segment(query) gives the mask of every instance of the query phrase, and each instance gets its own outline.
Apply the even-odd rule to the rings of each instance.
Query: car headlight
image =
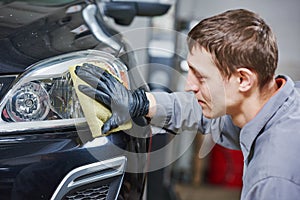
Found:
[[[41,61],[29,67],[26,72],[16,79],[13,86],[0,103],[1,116],[0,123],[0,133],[16,131],[23,131],[50,128],[58,128],[62,127],[73,126],[78,123],[85,123],[85,119],[78,99],[73,84],[69,71],[69,67],[86,63],[104,63],[112,73],[128,84],[127,73],[127,68],[121,61],[110,54],[94,50],[86,50],[62,55]]]

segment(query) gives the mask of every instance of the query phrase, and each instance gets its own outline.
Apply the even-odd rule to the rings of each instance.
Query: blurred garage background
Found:
[[[130,27],[116,26],[127,37],[137,53],[139,66],[152,90],[177,91],[183,91],[184,79],[187,72],[187,67],[185,63],[185,57],[187,53],[185,41],[187,32],[200,20],[229,9],[244,8],[251,10],[260,14],[271,27],[277,36],[279,48],[279,64],[278,73],[290,75],[294,80],[300,80],[300,11],[300,0],[294,0],[224,0],[156,0],[163,3],[172,3],[172,7],[166,15],[153,18],[136,18]],[[241,152],[228,150],[216,145],[202,157],[198,155],[204,139],[201,135],[194,136],[186,135],[161,157],[168,160],[168,156],[179,155],[177,160],[164,168],[149,172],[147,200],[169,200],[220,199],[237,200],[240,196],[240,190],[242,186],[242,174],[243,160]],[[174,138],[173,134],[156,134],[153,139],[154,149],[160,149]]]

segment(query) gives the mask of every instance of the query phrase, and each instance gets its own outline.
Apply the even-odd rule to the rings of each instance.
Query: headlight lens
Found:
[[[104,63],[108,66],[110,71],[126,83],[128,83],[127,70],[126,66],[118,59],[109,54],[103,52],[92,50],[77,52],[63,55],[42,61],[28,68],[24,74],[18,78],[12,88],[2,100],[0,105],[1,113],[2,113],[0,123],[0,133],[12,128],[17,126],[6,125],[9,124],[13,124],[10,122],[31,123],[33,124],[24,126],[33,129],[55,126],[65,126],[74,125],[75,119],[84,121],[84,115],[77,97],[69,71],[69,67],[86,63]],[[51,124],[47,123],[40,123],[51,120]],[[65,119],[65,123],[60,122]]]
[[[46,79],[33,82],[33,81],[24,84],[20,86],[6,104],[6,108],[9,118],[6,117],[6,121],[13,121],[17,122],[26,121],[52,120],[59,119],[66,119],[79,118],[84,117],[76,94],[73,85],[69,72],[65,72],[62,76],[58,78]]]
[[[6,105],[7,112],[13,121],[23,121],[42,120],[46,117],[49,112],[50,108],[49,107],[49,96],[47,92],[40,84],[32,82],[30,82],[21,86],[18,90],[8,102]]]

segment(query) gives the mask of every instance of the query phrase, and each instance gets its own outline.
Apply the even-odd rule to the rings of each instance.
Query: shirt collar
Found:
[[[258,135],[262,133],[264,128],[268,122],[290,95],[294,87],[294,83],[293,82],[289,77],[285,76],[279,76],[275,78],[282,78],[286,80],[286,83],[273,95],[252,120],[245,125],[241,130],[240,135],[241,150],[243,151],[244,159],[246,162],[250,153],[251,147],[255,141]]]

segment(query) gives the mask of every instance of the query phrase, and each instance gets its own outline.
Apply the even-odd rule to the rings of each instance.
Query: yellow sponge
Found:
[[[70,73],[73,81],[74,87],[80,103],[86,119],[93,136],[95,139],[95,137],[104,136],[116,131],[129,129],[133,126],[132,125],[130,121],[125,124],[120,126],[117,128],[112,130],[106,134],[102,134],[101,129],[101,128],[106,120],[107,121],[111,115],[111,111],[105,107],[105,106],[91,98],[87,96],[78,90],[78,85],[88,85],[88,84],[79,78],[74,72],[77,65],[69,68]],[[92,64],[107,70],[108,72],[112,74],[108,69],[107,65],[106,64],[101,62],[97,63],[93,63],[90,64]],[[79,64],[80,67],[83,64]]]

